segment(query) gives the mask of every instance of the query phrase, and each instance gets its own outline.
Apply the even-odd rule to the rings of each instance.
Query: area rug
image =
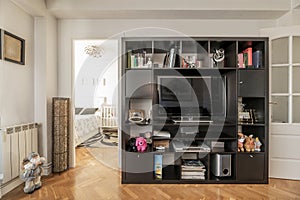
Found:
[[[97,134],[93,137],[88,140],[81,145],[80,146],[85,148],[90,152],[93,157],[108,167],[114,169],[118,170],[119,168],[118,147],[118,133],[114,131],[104,131],[102,132]]]

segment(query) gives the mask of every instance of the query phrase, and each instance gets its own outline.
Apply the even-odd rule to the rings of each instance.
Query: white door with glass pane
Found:
[[[270,53],[271,59],[270,82],[271,80],[270,89],[271,93],[270,102],[271,119],[270,136],[269,135],[270,141],[270,177],[293,179],[297,179],[300,180],[300,36],[290,36],[270,39],[271,52]]]

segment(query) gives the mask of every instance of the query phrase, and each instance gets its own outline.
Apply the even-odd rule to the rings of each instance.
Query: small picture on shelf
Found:
[[[156,154],[154,158],[154,167],[155,179],[161,180],[162,178],[162,156],[164,156],[160,154]]]

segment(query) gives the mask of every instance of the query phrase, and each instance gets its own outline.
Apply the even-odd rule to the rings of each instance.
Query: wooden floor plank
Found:
[[[55,174],[42,178],[43,183],[43,187],[32,194],[23,194],[23,185],[18,187],[9,193],[3,196],[1,200],[33,200],[37,199],[50,200],[56,199],[63,200],[70,200],[113,199],[111,200],[120,199],[180,199],[300,199],[300,181],[276,179],[270,179],[269,184],[209,184],[135,184],[121,185],[120,174],[118,170],[112,169],[104,165],[92,156],[86,148],[77,148],[76,152],[78,160],[76,168],[72,169],[60,174]]]

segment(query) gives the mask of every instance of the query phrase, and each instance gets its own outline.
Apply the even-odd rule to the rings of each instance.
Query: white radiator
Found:
[[[31,123],[29,124],[17,125],[12,127],[8,127],[0,131],[1,134],[0,139],[0,174],[3,174],[3,178],[2,183],[4,185],[15,178],[19,177],[20,171],[21,163],[26,156],[31,152],[38,152],[38,125],[35,123]]]

